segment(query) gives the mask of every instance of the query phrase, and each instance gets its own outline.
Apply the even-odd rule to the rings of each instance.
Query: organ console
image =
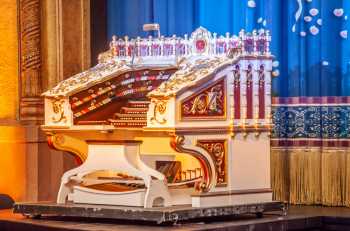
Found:
[[[68,202],[92,204],[135,206],[147,208],[162,206],[189,205],[196,207],[219,206],[273,201],[270,186],[270,141],[271,117],[271,79],[272,57],[269,50],[270,36],[268,31],[261,30],[248,33],[241,31],[238,36],[220,36],[200,27],[189,36],[179,37],[118,38],[114,36],[110,44],[110,49],[100,55],[98,64],[59,83],[53,88],[43,93],[45,100],[45,124],[41,127],[47,133],[49,145],[53,148],[69,152],[77,158],[79,166],[64,173],[62,177],[57,203],[64,204]]]

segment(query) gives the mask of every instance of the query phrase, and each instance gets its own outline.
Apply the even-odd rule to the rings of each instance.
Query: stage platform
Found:
[[[0,210],[0,231],[17,231],[22,230],[29,231],[34,230],[39,231],[43,230],[52,231],[65,231],[69,230],[78,231],[86,231],[99,230],[103,231],[126,230],[130,231],[139,230],[150,230],[154,231],[163,230],[176,230],[180,231],[195,230],[210,230],[257,231],[268,230],[272,231],[307,230],[322,230],[343,231],[350,230],[350,209],[342,207],[328,207],[306,206],[290,206],[287,216],[282,216],[281,213],[265,213],[263,218],[258,218],[254,215],[226,216],[226,217],[208,219],[201,221],[192,220],[192,221],[169,226],[159,226],[147,224],[142,222],[122,221],[106,219],[71,218],[53,217],[37,219],[28,219],[19,214],[13,214],[11,210]]]
[[[99,218],[119,220],[145,222],[153,224],[173,224],[187,222],[194,220],[202,220],[214,218],[218,218],[228,216],[250,214],[254,214],[258,217],[262,217],[265,212],[279,212],[282,214],[286,214],[286,207],[284,203],[276,201],[272,202],[268,202],[251,204],[246,204],[201,208],[192,207],[188,205],[179,206],[163,207],[146,208],[126,206],[97,205],[81,204],[67,203],[69,204],[58,204],[50,202],[46,203],[16,203],[14,206],[14,212],[25,215],[28,217],[35,218],[51,216],[55,216],[83,218]]]

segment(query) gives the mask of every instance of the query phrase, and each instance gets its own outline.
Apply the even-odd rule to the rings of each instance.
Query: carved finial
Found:
[[[244,37],[245,33],[245,30],[243,29],[241,29],[239,33],[240,38],[241,37]]]
[[[264,35],[265,31],[262,27],[261,30],[260,28],[258,32],[260,36]]]

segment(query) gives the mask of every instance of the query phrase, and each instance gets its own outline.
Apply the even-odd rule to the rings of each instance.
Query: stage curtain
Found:
[[[165,36],[190,34],[198,26],[206,27],[210,31],[223,35],[227,32],[236,34],[242,29],[249,31],[256,29],[268,29],[272,36],[271,51],[275,58],[273,64],[273,76],[272,91],[274,107],[273,117],[275,125],[272,137],[272,187],[275,193],[275,198],[299,204],[350,205],[349,187],[350,171],[348,167],[349,160],[350,132],[350,43],[347,33],[349,29],[350,1],[345,0],[199,0],[108,0],[108,32],[109,38],[114,34],[120,37],[127,35],[132,37],[148,35],[142,32],[142,24],[158,22],[161,27],[161,34]]]

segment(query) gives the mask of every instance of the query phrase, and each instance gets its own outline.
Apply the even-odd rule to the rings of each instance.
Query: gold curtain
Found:
[[[330,206],[346,206],[350,207],[350,169],[347,167],[350,166],[350,149],[324,148],[296,148],[290,149],[272,148],[271,153],[271,166],[272,188],[274,192],[274,199],[284,201],[293,204],[318,204]]]

